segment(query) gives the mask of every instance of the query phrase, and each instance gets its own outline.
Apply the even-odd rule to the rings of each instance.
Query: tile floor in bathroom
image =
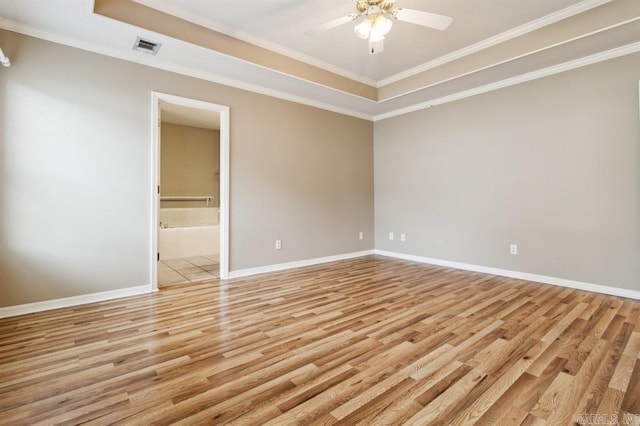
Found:
[[[186,258],[160,260],[158,270],[158,283],[159,287],[217,278],[219,273],[219,255],[206,255]]]

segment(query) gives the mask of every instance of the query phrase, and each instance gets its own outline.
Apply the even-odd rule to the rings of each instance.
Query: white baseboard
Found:
[[[640,291],[589,283],[535,274],[502,269],[431,258],[424,257],[381,250],[374,250],[375,254],[400,259],[464,270],[484,273],[535,282],[554,285],[593,292],[623,297],[640,300]]]
[[[342,260],[345,260],[374,254],[374,250],[369,250],[349,253],[318,258],[304,260],[278,264],[264,266],[260,267],[244,269],[229,272],[229,279],[245,277],[253,275],[279,271],[301,267],[309,266]]]
[[[102,292],[44,301],[0,308],[0,318],[4,318],[33,313],[50,310],[69,307],[91,303],[100,302],[125,297],[151,293],[153,291],[150,285],[144,285],[142,286],[132,287]]]
[[[640,300],[640,291],[576,281],[553,277],[452,261],[424,257],[376,249],[368,250],[337,255],[245,269],[229,272],[229,278],[239,278],[254,275],[349,259],[375,254],[400,259],[422,263],[453,268],[542,283]],[[50,310],[110,300],[125,297],[151,293],[158,290],[152,289],[150,285],[139,286],[45,301],[6,307],[0,307],[0,318],[4,318]]]

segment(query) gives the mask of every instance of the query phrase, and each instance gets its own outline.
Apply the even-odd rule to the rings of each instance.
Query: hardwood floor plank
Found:
[[[365,257],[233,280],[214,280],[170,287],[151,294],[0,320],[0,424],[268,424],[340,425],[441,424],[569,424],[588,414],[624,415],[640,413],[640,301],[376,256]]]
[[[626,412],[633,413],[640,413],[640,355],[636,362],[635,367],[630,377],[629,385],[625,392],[625,395],[622,406],[622,410]]]
[[[575,421],[575,413],[581,398],[586,392],[592,380],[596,373],[598,367],[603,360],[607,350],[608,346],[604,340],[600,340],[588,357],[582,365],[578,373],[570,379],[562,394],[562,409],[553,410],[548,418],[549,423],[554,424],[568,424]]]

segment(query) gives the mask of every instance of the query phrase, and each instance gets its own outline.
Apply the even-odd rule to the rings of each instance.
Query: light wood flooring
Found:
[[[640,421],[640,301],[372,256],[231,281],[216,280],[172,287],[155,294],[0,320],[0,424],[252,424],[488,424],[568,424],[598,420]]]

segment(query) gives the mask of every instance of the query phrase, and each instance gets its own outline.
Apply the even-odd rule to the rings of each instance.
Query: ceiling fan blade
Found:
[[[358,17],[358,14],[353,14],[347,15],[327,22],[305,32],[304,34],[310,36],[316,35],[353,21]]]
[[[452,22],[453,18],[448,16],[410,9],[396,8],[393,12],[392,16],[398,20],[432,28],[440,30],[446,30]]]

